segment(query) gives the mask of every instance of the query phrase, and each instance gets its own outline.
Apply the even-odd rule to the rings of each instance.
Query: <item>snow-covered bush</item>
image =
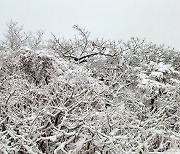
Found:
[[[155,153],[168,152],[174,149],[178,151],[180,147],[180,103],[180,54],[173,50],[152,44],[136,38],[131,38],[128,42],[118,41],[118,42],[100,39],[92,40],[89,39],[89,33],[77,26],[74,27],[81,35],[70,41],[58,39],[54,34],[52,39],[45,45],[42,39],[42,33],[38,33],[38,37],[33,37],[33,35],[28,35],[27,39],[17,23],[11,22],[6,36],[7,40],[2,42],[0,47],[0,153],[30,153],[34,154],[41,153],[67,154],[94,153],[99,154],[112,153],[116,154],[127,153]]]

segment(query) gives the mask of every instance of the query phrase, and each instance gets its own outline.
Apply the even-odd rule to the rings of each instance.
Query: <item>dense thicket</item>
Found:
[[[99,154],[143,153],[154,152],[165,152],[171,149],[180,149],[180,143],[180,52],[177,52],[172,49],[146,42],[137,38],[131,38],[128,42],[118,41],[112,41],[101,39],[90,40],[88,32],[78,26],[73,27],[79,32],[78,36],[71,40],[60,39],[52,34],[52,39],[43,42],[43,32],[39,31],[35,34],[30,32],[24,33],[23,28],[16,23],[11,21],[7,26],[6,39],[1,41],[0,50],[0,153],[8,154],[15,153],[24,154],[28,153],[35,154],[47,153],[62,154],[66,153]]]

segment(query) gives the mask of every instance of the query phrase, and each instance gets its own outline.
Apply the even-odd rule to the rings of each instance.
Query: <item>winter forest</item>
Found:
[[[44,31],[30,32],[25,32],[23,28],[18,22],[10,21],[7,25],[7,31],[4,33],[5,39],[0,41],[0,154],[140,154],[177,153],[180,148],[180,52],[176,51],[172,48],[147,42],[142,39],[132,37],[129,41],[113,41],[99,38],[91,40],[89,32],[77,25],[73,27],[77,33],[75,37],[71,39],[58,38],[54,33],[49,40],[44,40]]]

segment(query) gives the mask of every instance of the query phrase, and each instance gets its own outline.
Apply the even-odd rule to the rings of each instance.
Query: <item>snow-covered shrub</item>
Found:
[[[89,40],[89,33],[77,26],[73,27],[80,33],[80,37],[77,37],[73,40],[59,40],[54,34],[52,39],[48,41],[47,46],[43,44],[42,33],[38,34],[39,38],[28,35],[27,40],[22,33],[22,28],[18,28],[17,23],[10,23],[7,37],[18,31],[18,35],[14,35],[13,39],[9,38],[1,43],[0,54],[0,153],[27,153],[35,154],[48,153],[61,154],[108,153],[120,154],[123,153],[158,153],[172,151],[172,149],[178,150],[180,146],[180,110],[179,106],[180,100],[180,54],[170,49],[155,45],[136,38],[132,38],[127,42],[118,41],[120,42],[102,40],[98,39],[94,40]],[[24,36],[19,38],[19,34]]]

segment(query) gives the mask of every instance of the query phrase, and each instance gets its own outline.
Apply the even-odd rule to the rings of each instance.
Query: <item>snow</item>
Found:
[[[175,149],[171,149],[164,153],[165,154],[180,154],[180,149],[174,148]]]
[[[176,79],[172,78],[170,80],[171,82],[176,84],[180,84],[180,81]]]
[[[161,72],[157,72],[153,71],[152,73],[151,71],[150,77],[158,78],[160,78],[158,79],[163,78],[163,73]]]
[[[149,78],[146,74],[142,73],[141,72],[138,76],[140,80],[141,83],[144,84],[148,84],[149,82]]]
[[[78,151],[79,150],[80,150],[86,142],[86,135],[82,136],[75,144],[75,145]]]
[[[156,67],[156,69],[160,72],[167,73],[165,72],[169,73],[171,69],[172,65],[171,67],[171,64],[165,64],[162,62],[160,62]]]

